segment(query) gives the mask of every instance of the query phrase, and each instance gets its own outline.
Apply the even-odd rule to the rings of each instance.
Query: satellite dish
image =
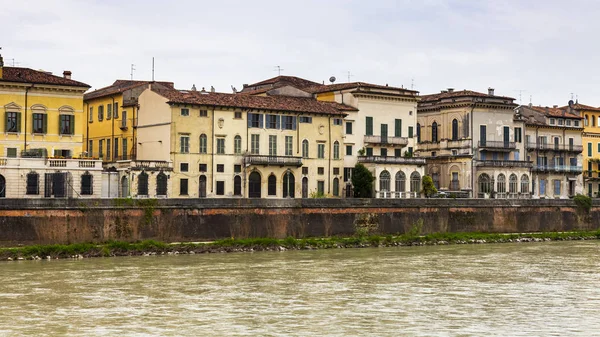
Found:
[[[329,79],[329,80],[332,84],[336,81],[336,77],[335,76],[331,76]]]

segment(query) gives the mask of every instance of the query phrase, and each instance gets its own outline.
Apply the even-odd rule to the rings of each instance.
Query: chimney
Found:
[[[191,89],[193,91],[197,91],[197,89],[194,83]]]
[[[68,70],[65,70],[63,73],[63,77],[66,79],[71,79],[72,72]]]
[[[454,88],[447,88],[447,92],[450,93],[454,92]]]
[[[3,77],[3,70],[4,64],[3,59],[1,53],[0,55],[0,79],[4,78]]]
[[[243,88],[249,87],[248,86],[248,84],[243,84]]]
[[[494,90],[496,89],[489,87],[488,90],[488,95],[493,96],[494,96]]]
[[[558,105],[553,105],[553,108],[556,108],[554,109],[558,108]]]

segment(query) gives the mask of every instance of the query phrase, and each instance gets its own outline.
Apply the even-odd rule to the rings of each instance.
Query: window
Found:
[[[122,141],[122,156],[123,160],[126,160],[131,158],[128,158],[128,157],[127,138],[123,138]]]
[[[417,134],[417,142],[420,143],[421,141],[421,128],[419,123],[416,124]],[[409,127],[409,138],[412,138],[412,127]]]
[[[285,136],[285,155],[288,156],[292,156],[293,154],[293,137],[291,136]]]
[[[311,124],[312,122],[312,117],[302,116],[300,118],[300,123],[306,123]]]
[[[302,157],[305,158],[309,158],[309,145],[308,140],[303,140],[302,145]]]
[[[207,138],[206,134],[201,134],[200,137],[200,147],[199,152],[202,154],[206,154],[207,152]]]
[[[114,143],[113,148],[114,146],[114,152],[113,154],[115,159],[117,159],[118,158],[119,146],[118,147],[119,140],[118,138],[114,138]]]
[[[438,140],[438,127],[437,122],[434,121],[432,124],[431,139],[432,142],[437,142]]]
[[[187,178],[184,178],[180,179],[180,195],[188,195],[188,180]]]
[[[351,145],[346,145],[346,156],[352,156],[353,154],[353,146]]]
[[[529,193],[529,179],[527,175],[523,174],[521,178],[521,193]]]
[[[302,174],[304,175],[308,175],[309,169],[308,171],[308,167],[302,167]]]
[[[10,158],[16,158],[17,156],[17,148],[7,148],[6,151],[6,156]]]
[[[497,192],[500,193],[506,193],[506,179],[504,174],[499,174],[497,180],[498,178],[497,185]]]
[[[106,107],[106,119],[108,120],[112,118],[112,104],[107,104]]]
[[[118,112],[119,106],[118,102],[114,102],[113,105],[113,118],[117,119],[119,116]]]
[[[75,117],[74,115],[60,115],[60,134],[67,135],[74,135]]]
[[[380,156],[383,157],[387,157],[387,148],[381,148],[380,151]]]
[[[225,154],[225,138],[217,138],[217,154]]]
[[[324,159],[325,157],[325,144],[321,143],[319,143],[318,146],[318,158],[320,159]]]
[[[279,129],[280,120],[280,116],[276,115],[266,115],[266,128],[271,129]]]
[[[241,154],[242,144],[242,140],[241,136],[237,135],[234,138],[234,153],[237,154]]]
[[[236,164],[235,166],[234,164],[234,173],[241,173],[241,165]]]
[[[111,141],[110,139],[106,139],[106,159],[109,160],[111,159]]]
[[[248,127],[251,128],[262,128],[263,126],[263,115],[261,114],[248,113]]]
[[[386,170],[385,170],[380,174],[379,179],[379,190],[382,191],[386,191],[386,192],[391,190],[391,182],[390,184],[391,178],[390,173]]]
[[[549,121],[550,125],[555,125],[555,123],[556,123],[554,118],[550,118]]]
[[[365,133],[367,136],[372,135],[373,135],[373,117],[366,117],[366,128]]]
[[[205,164],[201,163],[200,165],[199,163],[199,172],[207,172],[207,164]]]
[[[223,173],[224,171],[224,164],[217,164],[216,171],[220,173]]]
[[[369,147],[367,148],[366,149],[366,156],[373,156],[373,148]]]
[[[318,175],[324,175],[324,167],[318,167],[317,171],[318,173]]]
[[[398,192],[405,192],[406,188],[406,176],[402,171],[398,171],[395,175],[395,191]]]
[[[323,195],[325,194],[324,189],[325,186],[324,181],[318,181],[317,184],[317,192],[319,195]]]
[[[181,116],[189,116],[189,109],[187,108],[181,108],[180,112]],[[187,192],[186,193],[187,195]]]
[[[148,174],[144,171],[142,171],[138,176],[138,195],[147,196],[148,194]]]
[[[351,122],[346,122],[346,134],[352,134],[353,123]]]
[[[338,195],[339,197],[339,180],[338,178],[334,178],[333,181],[333,195],[337,197]]]
[[[421,178],[419,173],[415,171],[415,172],[412,173],[410,178],[411,180],[410,184],[410,188],[411,192],[419,194],[418,193],[420,192],[421,188],[420,189],[421,182]]]
[[[562,119],[558,119],[558,125],[561,126],[564,124],[564,120]]]
[[[47,132],[47,116],[46,114],[38,113],[34,113],[33,116],[33,133],[42,134],[48,133]]]
[[[199,110],[199,117],[208,117],[208,111],[206,110]]]
[[[98,155],[99,153],[99,158],[102,159],[103,157],[103,146],[104,140],[100,139],[102,140],[99,140],[99,150]]]
[[[522,141],[522,128],[520,127],[515,127],[514,132],[514,138],[516,143],[521,143]]]
[[[260,147],[259,140],[259,135],[255,134],[251,135],[251,154],[259,154]]]
[[[350,180],[352,175],[353,168],[351,167],[346,167],[344,168],[343,177],[343,181],[346,182]]]
[[[216,181],[216,194],[219,195],[224,195],[225,193],[225,182],[223,181]]]
[[[576,120],[576,121],[573,122],[573,123],[575,127],[579,127],[580,123],[580,122]]]
[[[510,194],[514,194],[517,193],[518,189],[518,179],[516,174],[511,174],[509,178],[509,192]]]
[[[284,116],[283,115],[282,120],[283,118],[281,128],[285,130],[295,130],[296,128],[295,123],[296,117],[292,116]]]
[[[553,181],[554,185],[554,195],[559,196],[560,196],[561,192],[561,181],[559,180],[555,180]]]
[[[26,194],[29,195],[38,195],[39,193],[39,174],[35,172],[31,172],[27,174],[26,183]]]
[[[337,168],[333,168],[333,175],[339,175],[340,171],[340,169],[336,167]]]
[[[290,171],[286,171],[288,172],[284,173],[282,185],[282,196],[285,198],[294,198],[295,194],[295,178],[292,172]]]
[[[589,124],[589,119],[588,115],[585,115],[584,118],[584,126],[588,126]]]
[[[127,126],[127,111],[123,111],[122,114],[122,118],[120,128],[126,128]]]
[[[394,150],[394,157],[402,157],[402,150],[397,148],[395,149]]]
[[[93,107],[89,107],[89,122],[93,122]]]
[[[81,177],[81,195],[93,195],[93,177],[90,173],[86,171]]]
[[[453,119],[452,124],[452,140],[458,140],[458,121],[457,119]]]
[[[343,125],[343,123],[341,118],[334,118],[333,121],[333,125],[339,125],[339,126]]]
[[[181,135],[180,138],[180,153],[189,153],[189,135]]]
[[[587,156],[590,157],[592,156],[592,143],[588,143],[587,146]]]
[[[490,193],[493,189],[492,181],[491,180],[488,174],[484,173],[478,177],[478,181],[479,193]]]
[[[160,196],[166,196],[167,194],[167,187],[168,183],[167,182],[168,178],[165,173],[161,171],[157,176],[156,183],[156,194]]]
[[[276,194],[276,179],[275,175],[271,174],[268,178],[268,195],[273,196],[277,195]]]
[[[243,195],[242,194],[242,181],[240,176],[235,176],[234,179],[234,195],[239,196]]]
[[[566,126],[571,126],[572,124],[571,120],[566,120]]]
[[[189,164],[187,163],[180,163],[180,172],[188,172],[189,170]]]
[[[239,111],[235,111],[234,114],[234,118],[237,119],[242,119],[242,112]]]
[[[334,159],[340,159],[340,155],[339,142],[337,141],[335,141],[333,147],[333,153]]]
[[[93,140],[89,140],[88,142],[87,155],[89,157],[93,157]]]
[[[402,120],[400,119],[395,119],[395,127],[394,136],[397,137],[402,137]]]
[[[102,121],[104,118],[104,107],[105,106],[101,105],[99,106],[98,107],[98,121]]]
[[[277,154],[277,136],[275,135],[269,135],[269,155],[272,156],[276,156]]]

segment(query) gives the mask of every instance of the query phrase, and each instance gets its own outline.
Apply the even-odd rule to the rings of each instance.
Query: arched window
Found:
[[[433,172],[435,173],[431,173],[431,175],[432,181],[436,189],[439,189],[439,173],[437,172]]]
[[[511,174],[509,178],[509,193],[514,194],[518,192],[518,179],[516,174]]]
[[[207,179],[205,175],[201,175],[199,179],[199,198],[205,198],[207,195]],[[260,181],[260,176],[259,179]]]
[[[27,174],[27,178],[26,193],[28,195],[38,195],[39,193],[39,174],[35,172],[31,172]]]
[[[420,193],[421,187],[421,177],[419,173],[415,171],[415,172],[412,173],[410,177],[411,181],[410,182],[410,191],[416,193]]]
[[[304,139],[302,143],[302,157],[304,158],[308,158],[309,156],[309,145],[308,140]]]
[[[294,198],[295,196],[295,178],[292,172],[288,171],[284,174],[283,179],[283,197],[285,198],[289,197],[290,198]]]
[[[4,177],[5,176],[0,175],[0,198],[2,198],[6,197],[6,181]]]
[[[417,142],[420,143],[421,141],[421,128],[420,123],[418,123],[416,124],[416,128]]]
[[[207,152],[207,138],[206,134],[201,134],[200,137],[200,151],[198,151],[202,154],[206,154]]]
[[[401,171],[398,171],[395,175],[395,191],[398,192],[405,192],[406,188],[405,186],[406,184],[406,178],[405,174]]]
[[[591,115],[592,126],[594,126],[592,127],[596,126],[596,117],[593,115]]]
[[[127,176],[123,176],[121,180],[121,197],[124,198],[129,196],[129,183],[128,178]]]
[[[337,141],[335,141],[333,147],[334,160],[335,159],[339,159],[340,157],[340,149],[339,142]]]
[[[81,177],[81,195],[93,195],[93,177],[87,170]]]
[[[276,194],[276,179],[275,175],[271,174],[268,178],[268,195],[271,196],[275,196]]]
[[[242,140],[241,136],[237,135],[234,138],[234,153],[237,154],[241,154],[242,144]]]
[[[159,196],[166,196],[167,194],[167,177],[165,173],[161,171],[157,176],[156,187],[156,194]]]
[[[437,122],[433,122],[432,125],[431,137],[432,142],[437,142],[438,140],[438,133]]]
[[[491,193],[492,189],[492,183],[490,178],[488,174],[484,173],[478,177],[479,194],[480,193]]]
[[[587,115],[585,115],[584,120],[584,126],[588,126],[589,124],[589,116]]]
[[[384,170],[384,171],[380,173],[379,180],[379,190],[383,192],[387,192],[391,190],[391,185],[390,180],[391,178],[390,173],[386,170]]]
[[[144,171],[142,171],[138,176],[138,182],[137,187],[138,185],[138,190],[137,194],[141,196],[147,196],[148,194],[148,174]]]
[[[523,174],[521,178],[521,193],[529,193],[529,178],[527,175]]]
[[[308,198],[308,179],[307,177],[303,177],[302,182],[302,198]]]
[[[506,193],[506,178],[504,174],[499,174],[497,180],[497,192],[500,193]]]
[[[339,180],[338,178],[334,178],[333,183],[333,196],[339,197]]]
[[[240,176],[238,175],[237,174],[234,178],[234,195],[238,196],[242,195],[242,181]]]
[[[453,119],[452,124],[452,140],[458,140],[458,121],[457,119]]]

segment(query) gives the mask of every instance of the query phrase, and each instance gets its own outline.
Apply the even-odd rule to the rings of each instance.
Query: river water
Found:
[[[111,258],[68,260],[4,262],[0,265],[0,336],[503,336],[600,336],[600,241],[561,242],[354,249]]]

